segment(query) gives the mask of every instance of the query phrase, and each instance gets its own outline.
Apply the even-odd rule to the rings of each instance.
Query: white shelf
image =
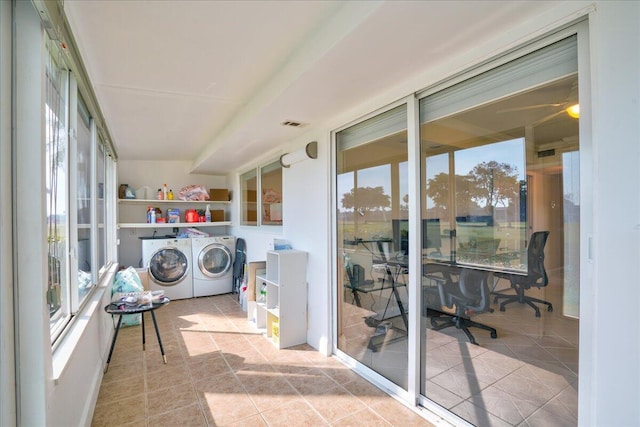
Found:
[[[232,226],[232,221],[196,222],[190,223],[186,222],[170,223],[124,222],[139,218],[144,220],[145,213],[144,209],[139,215],[131,213],[130,209],[139,209],[134,206],[171,206],[198,207],[198,209],[202,209],[207,205],[222,207],[230,205],[231,201],[193,201],[176,199],[172,200],[144,199],[118,199],[118,202],[121,207],[120,213],[125,221],[121,222],[116,226],[120,229],[129,229],[133,228],[144,229],[167,228],[196,227],[209,227]],[[123,214],[124,210],[127,210],[127,214]]]
[[[264,329],[266,337],[278,348],[285,348],[305,343],[307,331],[307,292],[306,273],[307,253],[302,251],[290,250],[267,252],[266,269],[265,274],[256,275],[255,290],[258,294],[263,283],[266,284],[267,296],[266,303],[250,302],[248,306],[248,318],[253,326],[260,331]],[[278,323],[279,337],[273,336],[273,323]]]
[[[280,313],[279,308],[272,308],[267,310],[268,312],[279,318],[280,317]]]
[[[171,228],[194,227],[201,227],[224,226],[229,226],[232,224],[231,221],[219,221],[217,222],[198,222],[188,223],[184,222],[176,223],[122,223],[118,224],[118,228]]]
[[[229,205],[232,203],[229,201],[214,201],[210,200],[206,201],[189,201],[176,199],[172,200],[145,199],[144,199],[118,199],[119,204],[139,204],[150,205],[157,204],[201,204],[199,205],[214,204],[218,205],[220,204]]]

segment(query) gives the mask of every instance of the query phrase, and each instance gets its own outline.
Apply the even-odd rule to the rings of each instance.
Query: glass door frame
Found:
[[[428,96],[563,39],[576,34],[578,43],[578,71],[581,118],[579,125],[580,145],[580,191],[583,202],[580,217],[580,275],[582,311],[593,301],[588,296],[593,285],[585,270],[593,220],[593,210],[589,194],[593,187],[591,160],[591,134],[589,52],[589,38],[587,17],[583,17],[580,21],[531,42],[510,50],[498,57],[455,75],[448,79],[377,110],[332,131],[330,136],[331,148],[330,173],[332,194],[330,207],[332,273],[331,298],[331,332],[332,352],[341,361],[371,382],[411,405],[421,406],[444,419],[463,425],[472,425],[420,394],[420,359],[421,346],[420,339],[421,305],[418,297],[421,284],[421,274],[410,274],[407,284],[409,333],[408,338],[408,388],[404,390],[376,372],[360,363],[338,348],[339,308],[338,273],[337,210],[337,164],[337,135],[340,131],[405,103],[407,108],[408,180],[410,205],[408,214],[409,236],[409,271],[420,272],[422,238],[420,193],[421,167],[419,130],[419,101]],[[587,381],[582,380],[579,387],[579,396],[588,396]],[[584,347],[586,327],[580,329],[580,348]],[[589,317],[581,316],[584,322]],[[581,363],[586,356],[581,354]]]

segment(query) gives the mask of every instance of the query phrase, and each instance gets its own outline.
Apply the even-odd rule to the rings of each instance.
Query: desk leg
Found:
[[[397,289],[394,282],[393,288],[392,289],[397,302],[398,307],[404,323],[407,330],[408,332],[408,322],[407,315],[405,311]]]
[[[354,297],[354,301],[355,301],[357,306],[360,307],[361,307],[361,302],[360,297],[357,291],[358,290],[353,289],[352,292],[352,293]]]
[[[144,312],[140,313],[141,317],[142,335],[142,346],[144,352],[145,350],[145,331],[144,316]]]
[[[113,339],[111,345],[108,357],[104,371],[105,374],[108,370],[109,365],[115,345],[119,331],[122,319],[122,315],[119,315],[119,316],[116,328]]]
[[[167,364],[167,359],[164,351],[163,346],[158,328],[156,319],[154,311],[151,311],[152,318],[154,325],[155,330],[163,359],[164,363]]]

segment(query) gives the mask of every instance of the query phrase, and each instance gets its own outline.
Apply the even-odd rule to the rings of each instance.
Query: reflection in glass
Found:
[[[517,94],[495,99],[439,117],[430,113],[430,96],[420,101],[420,130],[422,165],[422,219],[435,227],[433,231],[423,228],[423,242],[440,233],[440,252],[425,248],[423,255],[421,346],[421,395],[476,425],[520,425],[532,423],[550,407],[558,408],[556,396],[562,395],[563,406],[552,418],[557,425],[577,425],[579,279],[579,164],[578,121],[558,107],[577,95],[577,74],[573,73]],[[475,280],[478,285],[486,275],[489,285],[482,294],[465,287]],[[539,255],[532,252],[539,243],[531,242],[532,237],[548,236]],[[496,329],[497,335],[474,325],[464,329],[469,320]],[[526,281],[527,276],[539,280],[532,284]],[[449,327],[439,328],[450,319]]]
[[[279,160],[261,168],[261,190],[262,194],[261,205],[262,214],[261,225],[282,225],[282,167]]]
[[[242,225],[257,225],[257,177],[256,170],[254,169],[241,175],[240,180],[241,202],[241,210],[240,221]]]
[[[337,198],[338,294],[338,348],[361,363],[402,387],[407,388],[407,343],[408,319],[406,314],[408,277],[407,258],[408,228],[406,224],[408,204],[406,107],[403,105],[337,133]]]
[[[92,195],[91,178],[93,171],[91,160],[91,144],[90,117],[86,107],[79,97],[77,116],[77,141],[76,164],[77,187],[76,191],[77,197],[77,222],[78,226],[77,233],[78,267],[78,305],[80,305],[91,289],[94,284],[92,266],[92,250],[93,246],[91,228],[91,199]]]
[[[49,41],[46,45],[48,50],[46,77],[46,101],[45,105],[46,135],[46,187],[48,270],[48,278],[45,291],[50,320],[50,326],[52,337],[58,332],[63,322],[70,314],[68,288],[69,280],[68,265],[66,261],[68,252],[68,235],[69,219],[67,213],[68,159],[68,141],[66,133],[67,119],[65,112],[65,105],[67,101],[68,83],[68,75],[64,70],[61,62],[58,44]]]

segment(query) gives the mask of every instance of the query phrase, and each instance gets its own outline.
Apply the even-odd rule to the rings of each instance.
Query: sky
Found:
[[[511,140],[462,150],[455,151],[455,167],[458,175],[468,174],[477,164],[494,160],[500,163],[507,163],[516,167],[519,180],[524,180],[526,171],[525,162],[525,150],[524,137]],[[386,195],[391,195],[391,168],[389,164],[358,170],[358,187],[373,187],[382,186]],[[448,153],[428,158],[426,179],[432,178],[439,173],[448,172]],[[343,194],[350,192],[353,186],[353,171],[338,177],[337,185],[339,206],[341,210],[340,202]],[[407,162],[403,162],[399,165],[401,197],[408,193],[408,183]]]

